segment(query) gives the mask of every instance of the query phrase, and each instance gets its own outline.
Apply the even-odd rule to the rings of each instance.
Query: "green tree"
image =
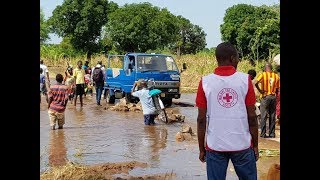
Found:
[[[177,36],[177,40],[175,44],[175,48],[177,49],[177,53],[178,55],[183,54],[194,54],[204,49],[206,45],[206,40],[205,38],[206,34],[202,29],[201,27],[197,25],[193,25],[189,20],[181,16],[177,16],[177,23],[179,27],[179,32]]]
[[[169,44],[174,42],[176,35],[178,32],[178,27],[176,23],[175,24],[176,17],[172,14],[166,9],[162,9],[153,6],[149,3],[142,3],[138,4],[127,4],[110,14],[110,18],[107,24],[105,31],[105,38],[107,42],[112,41],[117,50],[121,52],[136,52],[134,51],[145,52],[150,49],[152,50],[165,47]]]
[[[250,5],[243,4],[239,4],[228,8],[224,17],[224,23],[220,26],[220,30],[222,35],[222,40],[231,42],[232,44],[236,45],[242,56],[248,57],[251,59],[267,59],[270,55],[270,53],[275,52],[279,49],[280,35],[280,15],[276,5],[271,7],[265,6],[257,7]]]
[[[48,25],[47,26],[47,21],[45,19],[44,14],[41,8],[40,9],[40,44],[42,44],[46,42],[46,41],[50,39],[49,36],[50,31]]]
[[[70,38],[70,42],[75,49],[83,51],[87,53],[87,59],[91,58],[92,53],[100,51],[100,45],[99,41],[101,33],[102,26],[106,23],[108,19],[107,15],[119,7],[115,3],[111,2],[110,3],[106,0],[65,0],[62,5],[58,6],[54,9],[52,17],[49,20],[52,30],[56,33],[61,37],[66,37]]]

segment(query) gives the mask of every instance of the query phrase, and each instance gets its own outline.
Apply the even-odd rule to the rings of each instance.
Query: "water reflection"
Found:
[[[166,128],[165,128],[160,125],[156,125],[158,126],[146,126],[145,125],[144,130],[147,136],[148,142],[149,148],[150,146],[150,150],[149,159],[151,163],[152,161],[154,165],[159,163],[160,159],[160,157],[159,150],[165,148],[166,146],[167,141],[167,137],[168,133]]]
[[[64,130],[62,129],[60,130],[56,130],[50,131],[50,135],[49,154],[49,165],[51,166],[55,166],[64,165],[67,161],[66,155],[67,153],[67,149],[65,146],[65,139]]]

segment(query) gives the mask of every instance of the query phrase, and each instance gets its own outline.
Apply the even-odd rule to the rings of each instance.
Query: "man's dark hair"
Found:
[[[88,65],[89,63],[88,59],[87,61],[86,59],[85,64]]]
[[[43,64],[43,60],[40,60],[40,64]]]
[[[43,72],[43,69],[41,67],[40,69],[40,74],[44,73]]]
[[[82,61],[80,60],[76,63],[79,64],[81,62],[82,64]]]
[[[62,83],[63,79],[63,78],[62,74],[57,74],[56,77],[56,81],[60,83]]]
[[[234,45],[233,45],[229,42],[224,42],[220,44],[216,47],[215,54],[218,61],[223,60],[221,61],[231,59],[231,56],[237,56],[238,54],[238,53]]]
[[[248,73],[252,78],[253,80],[256,76],[256,71],[254,69],[250,69],[248,72]]]

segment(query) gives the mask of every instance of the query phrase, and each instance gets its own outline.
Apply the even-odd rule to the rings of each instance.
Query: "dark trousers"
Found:
[[[97,85],[95,86],[96,92],[96,101],[99,106],[100,104],[100,102],[103,89],[103,85]]]
[[[85,93],[85,89],[84,91],[85,88],[84,88],[85,84],[76,84],[76,95],[80,95],[80,96],[84,94]]]
[[[264,97],[263,96],[260,103],[261,120],[260,124],[261,132],[260,136],[263,137],[267,136],[266,135],[266,128],[267,114],[269,114],[269,136],[271,137],[275,137],[275,130],[276,112],[276,96],[272,95],[268,95]]]
[[[207,178],[209,180],[225,180],[226,178],[227,169],[230,158],[232,162],[237,175],[238,176],[240,180],[257,180],[257,173],[256,162],[254,152],[252,148],[250,148],[245,150],[236,152],[218,152],[206,151]]]
[[[107,90],[105,88],[104,91],[103,89],[104,99],[106,99],[107,94]]]
[[[144,121],[145,125],[154,125],[155,124],[154,120],[156,116],[155,114],[146,114],[148,115],[144,115]]]

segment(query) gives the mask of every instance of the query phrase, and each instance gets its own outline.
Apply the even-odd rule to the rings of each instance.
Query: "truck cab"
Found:
[[[177,99],[181,97],[180,90],[180,72],[177,66],[173,57],[168,55],[160,54],[134,53],[128,53],[124,55],[108,55],[108,66],[106,70],[105,86],[104,87],[107,91],[107,103],[114,103],[116,99],[120,99],[126,97],[128,101],[133,102],[137,102],[140,100],[131,95],[131,89],[133,88],[133,84],[141,79],[146,80],[152,80],[154,83],[154,88],[158,89],[162,91],[160,97],[166,107],[171,106],[173,98]]]

